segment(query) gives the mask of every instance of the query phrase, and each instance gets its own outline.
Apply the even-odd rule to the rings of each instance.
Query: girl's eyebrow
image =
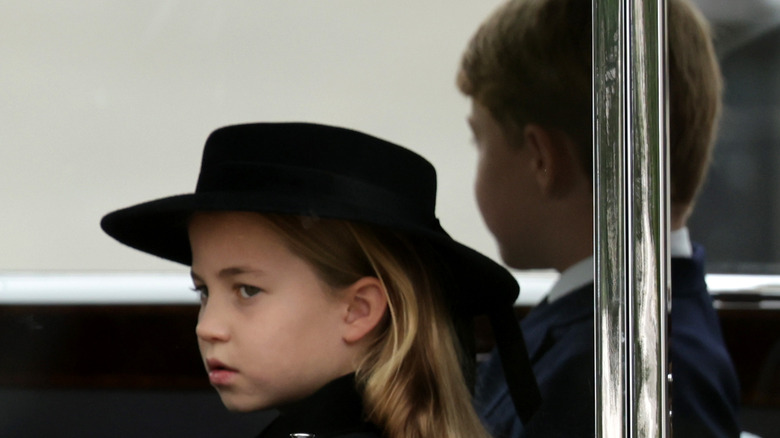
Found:
[[[226,278],[242,274],[262,274],[263,270],[245,267],[227,267],[219,271],[218,276],[220,278]],[[193,271],[191,269],[190,275],[193,280],[203,282],[202,278]]]
[[[230,277],[242,274],[261,274],[263,271],[259,269],[237,266],[239,267],[228,267],[220,270],[218,276],[222,278]]]

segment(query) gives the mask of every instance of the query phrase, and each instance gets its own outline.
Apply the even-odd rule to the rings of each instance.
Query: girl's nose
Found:
[[[209,297],[208,301],[203,303],[200,310],[196,327],[196,335],[200,340],[208,342],[224,342],[229,340],[229,317],[226,306],[227,303],[220,303],[220,301]]]

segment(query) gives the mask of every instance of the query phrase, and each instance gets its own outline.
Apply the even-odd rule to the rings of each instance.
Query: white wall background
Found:
[[[210,131],[221,125],[252,121],[315,121],[359,129],[407,146],[431,160],[439,171],[439,216],[445,227],[457,238],[495,258],[495,246],[480,218],[472,194],[475,155],[466,123],[469,102],[455,88],[454,77],[461,52],[482,19],[498,4],[497,0],[378,1],[358,0],[138,0],[134,1],[78,0],[64,2],[26,0],[3,2],[0,23],[0,271],[154,271],[183,270],[180,266],[125,248],[103,234],[98,224],[102,215],[114,209],[158,197],[191,191],[195,184],[203,142]]]

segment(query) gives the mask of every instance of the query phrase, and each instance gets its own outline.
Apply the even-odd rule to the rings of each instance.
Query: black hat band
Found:
[[[437,221],[433,211],[393,192],[360,180],[314,169],[303,169],[291,166],[233,162],[224,162],[201,171],[195,193],[243,193],[250,196],[253,192],[273,206],[274,210],[282,212],[285,200],[289,201],[291,213],[301,213],[301,200],[306,198],[310,208],[306,214],[318,216],[353,220],[362,218],[373,223],[377,222],[377,218],[386,218],[381,221],[396,227],[401,223],[417,228],[422,223],[434,226],[430,231],[438,231]],[[262,205],[256,199],[249,210],[263,211]]]

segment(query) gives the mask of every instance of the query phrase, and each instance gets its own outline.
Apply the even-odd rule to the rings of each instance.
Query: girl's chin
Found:
[[[228,411],[239,413],[253,412],[273,408],[272,403],[268,402],[264,402],[255,399],[251,400],[230,394],[224,394],[220,391],[220,396],[223,404]]]

